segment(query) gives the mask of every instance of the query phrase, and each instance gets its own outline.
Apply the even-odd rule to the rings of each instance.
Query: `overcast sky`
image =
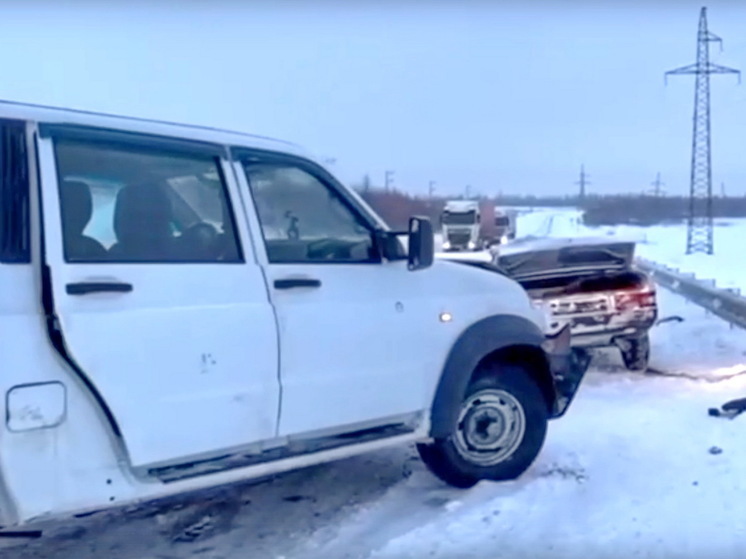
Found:
[[[473,192],[567,193],[573,189],[582,162],[590,176],[590,192],[641,192],[661,171],[668,193],[688,192],[694,76],[674,77],[664,86],[664,71],[694,62],[700,1],[558,1],[493,2],[429,0],[418,1],[275,2],[215,0],[208,2],[99,2],[16,2],[5,0],[0,21],[1,98],[212,125],[278,137],[299,143],[321,156],[336,158],[333,170],[348,184],[369,173],[374,184],[383,184],[385,169],[394,169],[397,187],[423,194],[432,179],[439,193],[459,194],[468,183]],[[713,175],[718,191],[723,181],[729,193],[746,194],[746,79],[740,87],[735,76],[714,76],[712,85]],[[746,70],[746,2],[709,2],[710,30],[724,39],[724,51],[713,48],[712,61]]]

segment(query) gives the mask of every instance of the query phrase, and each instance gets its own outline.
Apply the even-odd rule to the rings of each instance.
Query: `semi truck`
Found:
[[[509,208],[502,209],[495,208],[495,215],[496,237],[501,244],[509,240],[515,239],[516,235],[516,231],[517,211]]]
[[[515,237],[515,217],[511,210],[498,209],[493,203],[486,201],[482,202],[475,200],[451,200],[446,202],[441,217],[441,222],[444,251],[484,250],[495,244],[499,244]]]

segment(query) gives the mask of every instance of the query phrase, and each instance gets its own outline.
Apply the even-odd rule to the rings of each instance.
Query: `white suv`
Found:
[[[588,366],[586,356],[570,349],[568,328],[552,338],[545,336],[543,319],[519,285],[501,274],[434,259],[432,229],[427,219],[411,218],[407,254],[398,238],[353,191],[343,186],[327,170],[291,144],[233,132],[76,111],[0,102],[0,354],[4,358],[0,382],[0,526],[19,526],[45,518],[96,510],[306,466],[401,443],[416,443],[431,471],[453,486],[468,487],[479,481],[516,478],[531,464],[543,445],[548,420],[564,413]]]

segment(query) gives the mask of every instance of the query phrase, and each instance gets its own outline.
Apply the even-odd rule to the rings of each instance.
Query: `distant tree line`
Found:
[[[688,197],[682,196],[674,196],[659,197],[647,195],[616,195],[610,196],[594,197],[579,205],[583,210],[583,222],[589,226],[626,224],[646,226],[669,222],[679,222],[686,219],[689,215],[690,201]],[[714,197],[712,201],[713,218],[721,218],[746,217],[746,197]],[[697,200],[698,209],[706,202]]]
[[[680,222],[689,216],[689,198],[685,196],[658,196],[634,194],[621,195],[588,195],[582,200],[577,196],[561,196],[503,195],[490,198],[482,196],[474,199],[489,200],[499,206],[516,206],[534,208],[561,207],[575,207],[583,211],[583,222],[590,226],[625,224],[647,226],[670,222]],[[392,229],[405,230],[411,215],[421,215],[429,217],[437,229],[440,223],[440,215],[447,200],[456,199],[460,197],[428,197],[409,194],[396,189],[386,189],[360,185],[357,189],[361,195]],[[714,197],[713,202],[713,217],[720,218],[746,217],[746,197]]]
[[[417,215],[428,217],[437,229],[440,224],[440,216],[447,200],[459,199],[459,196],[441,197],[431,197],[412,195],[396,189],[386,190],[382,188],[367,187],[362,186],[356,188],[365,201],[377,212],[392,229],[406,230],[410,216]],[[577,197],[546,197],[511,195],[505,195],[492,198],[482,196],[473,198],[479,200],[489,200],[498,206],[545,207],[572,207],[578,204]]]

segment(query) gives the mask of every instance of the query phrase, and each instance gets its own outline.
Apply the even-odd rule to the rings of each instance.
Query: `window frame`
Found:
[[[6,142],[8,130],[20,132],[16,138],[18,145],[11,147],[11,155],[16,155],[21,163],[20,176],[15,176],[8,173],[9,168],[0,161],[0,179],[2,183],[0,187],[0,203],[4,205],[0,210],[0,264],[8,265],[27,264],[32,263],[31,246],[31,174],[32,170],[29,152],[27,122],[19,119],[1,118],[0,123],[0,132],[4,136],[0,148],[7,148]],[[10,239],[6,238],[7,229],[5,219],[10,217]],[[8,150],[4,149],[0,152],[0,158],[4,158]],[[5,203],[9,197],[11,201],[10,207],[6,208]],[[7,182],[15,183],[8,186]]]
[[[342,265],[379,265],[384,263],[380,236],[383,230],[369,210],[351,195],[348,190],[330,173],[320,165],[304,157],[290,154],[255,148],[234,146],[230,148],[231,159],[239,165],[248,189],[248,194],[261,236],[268,265]],[[270,164],[280,166],[295,167],[307,173],[338,197],[343,206],[350,212],[371,235],[372,247],[375,256],[367,260],[290,260],[275,262],[271,260],[264,231],[258,211],[257,204],[246,169],[247,159],[252,163]]]
[[[230,164],[229,151],[225,145],[194,140],[112,129],[79,125],[50,123],[38,123],[39,137],[51,140],[55,163],[56,185],[61,224],[64,218],[60,201],[60,186],[64,179],[61,175],[57,148],[59,140],[134,153],[141,153],[154,156],[197,157],[213,161],[221,181],[226,210],[229,214],[230,223],[236,250],[236,257],[230,260],[139,260],[111,259],[70,260],[64,249],[64,229],[60,231],[60,240],[63,244],[62,254],[66,265],[122,265],[126,264],[149,265],[169,264],[174,265],[242,265],[246,263],[246,252],[240,232],[239,221],[240,217],[236,211],[241,205],[232,199],[229,184],[229,178],[222,165]]]

